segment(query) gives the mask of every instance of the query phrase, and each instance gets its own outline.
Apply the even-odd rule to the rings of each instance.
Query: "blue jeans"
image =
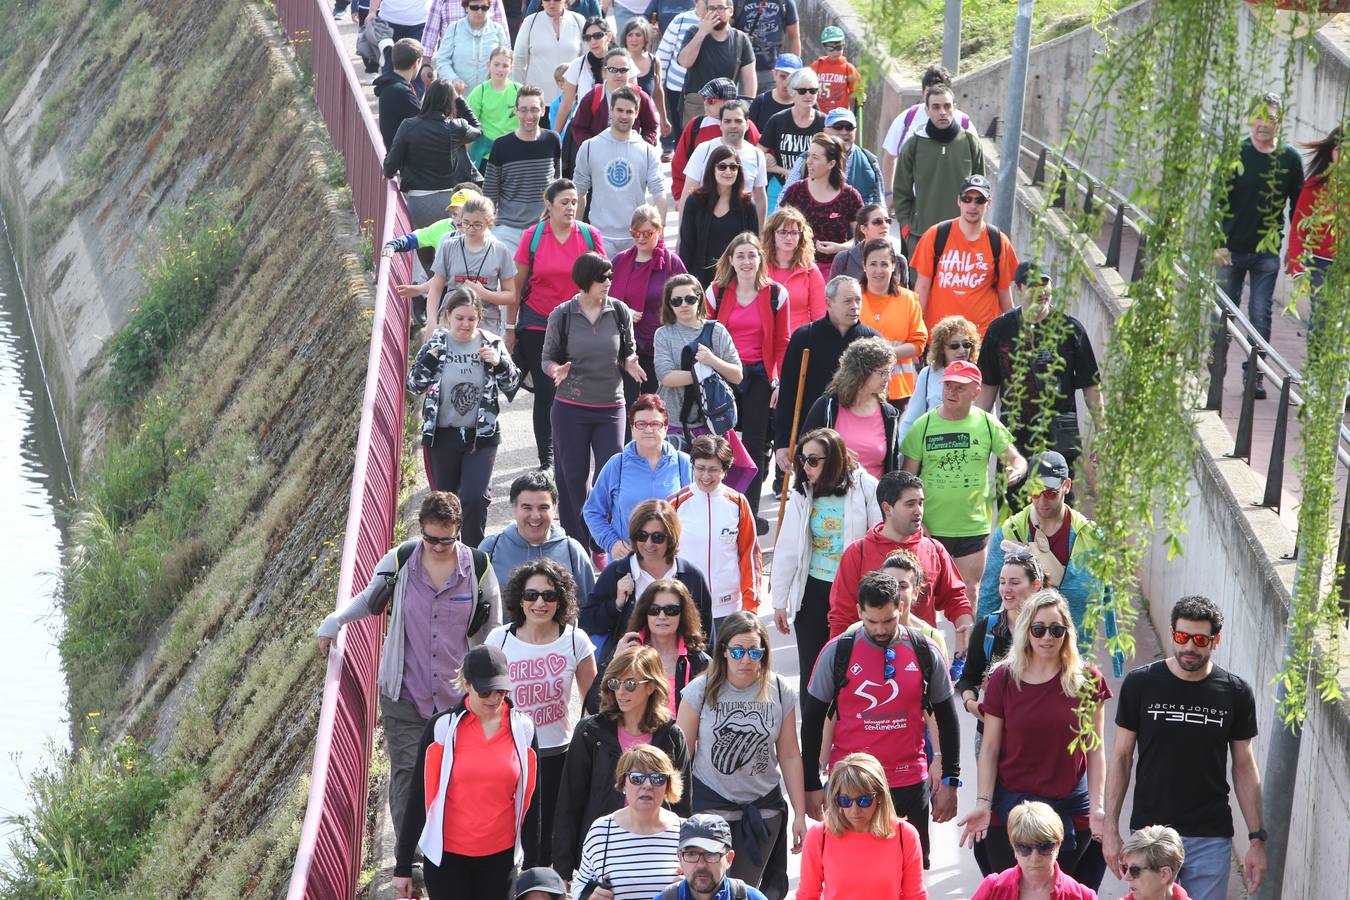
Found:
[[[1232,839],[1228,837],[1188,837],[1182,836],[1185,858],[1177,880],[1193,900],[1227,900],[1230,874],[1232,869]]]
[[[1248,316],[1258,333],[1268,341],[1271,335],[1274,290],[1280,267],[1280,260],[1277,254],[1258,252],[1231,252],[1232,265],[1219,267],[1217,278],[1220,284],[1234,304],[1240,308],[1244,279],[1250,276],[1250,301]]]

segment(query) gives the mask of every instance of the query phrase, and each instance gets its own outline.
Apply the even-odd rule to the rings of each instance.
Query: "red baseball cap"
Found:
[[[944,384],[949,382],[981,384],[982,380],[981,371],[977,365],[967,360],[960,360],[947,364],[941,379]]]

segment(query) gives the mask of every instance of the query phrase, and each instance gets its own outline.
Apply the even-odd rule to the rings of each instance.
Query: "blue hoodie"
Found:
[[[583,509],[584,519],[594,541],[607,552],[616,541],[628,541],[628,520],[634,508],[643,501],[653,499],[667,499],[692,482],[692,468],[689,456],[665,441],[662,445],[662,456],[654,470],[648,460],[638,454],[635,441],[630,441],[620,453],[610,458],[601,470]]]
[[[578,542],[568,537],[560,526],[554,522],[546,539],[538,545],[528,543],[519,533],[518,526],[513,522],[500,532],[486,537],[479,547],[490,559],[499,584],[504,588],[515,568],[530,560],[544,558],[557,562],[572,574],[577,583],[577,608],[585,607],[593,590],[596,579],[589,555]]]

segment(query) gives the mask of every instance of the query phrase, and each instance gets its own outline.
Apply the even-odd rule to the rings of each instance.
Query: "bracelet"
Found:
[[[508,331],[512,331],[516,329],[516,325],[513,323],[506,323],[503,328]]]
[[[973,624],[969,623],[955,628],[956,633],[964,633],[969,631],[973,629]]]
[[[982,801],[988,802],[992,807],[992,801],[991,797],[981,795],[977,795],[977,802]]]

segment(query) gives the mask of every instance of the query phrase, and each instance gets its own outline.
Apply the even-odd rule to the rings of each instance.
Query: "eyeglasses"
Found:
[[[665,423],[661,421],[649,420],[641,420],[632,422],[633,429],[640,431],[653,431],[663,429],[667,427]]]
[[[460,229],[475,231],[487,229],[487,223],[483,222],[472,222],[465,220],[461,220]]]
[[[726,470],[719,464],[717,465],[693,465],[693,471],[695,475],[709,475],[724,474]]]
[[[728,652],[732,659],[738,661],[743,659],[748,655],[752,661],[758,661],[762,660],[766,652],[764,648],[746,648],[737,646],[728,648]]]
[[[955,351],[961,349],[972,350],[974,347],[974,343],[970,341],[963,341],[946,344],[947,349]]]
[[[690,294],[686,295],[673,295],[670,299],[670,307],[677,308],[684,305],[695,306],[698,304],[700,298],[698,294]]]
[[[896,652],[894,647],[887,647],[884,653],[885,664],[883,668],[884,676],[888,680],[894,678],[896,673],[896,668],[894,664],[896,657]]]
[[[541,600],[548,604],[553,604],[559,602],[561,595],[559,591],[552,589],[543,590],[525,589],[522,593],[522,599],[524,603],[533,603]]]
[[[646,542],[650,542],[659,546],[665,544],[669,536],[664,531],[651,531],[639,530],[634,535],[635,541],[639,543]]]
[[[875,797],[871,795],[865,795],[854,797],[843,794],[839,794],[836,799],[838,806],[844,809],[852,808],[855,804],[861,809],[868,809],[872,807],[875,801]]]
[[[982,195],[964,196],[965,195],[959,197],[959,201],[966,204],[983,205],[988,202],[988,198]]]
[[[892,368],[888,366],[873,370],[870,374],[874,376],[887,377],[889,378],[892,373]]]
[[[627,74],[631,71],[629,67],[605,66],[605,71],[610,74]]]
[[[1131,880],[1139,878],[1142,873],[1146,871],[1156,871],[1155,867],[1135,865],[1129,865],[1122,868],[1122,873],[1126,878]]]
[[[670,777],[667,773],[646,773],[633,771],[627,774],[626,778],[629,784],[639,786],[648,783],[655,787],[660,787],[666,785]]]
[[[800,87],[794,89],[795,93],[803,96],[808,95],[815,95],[819,93],[819,88]]]
[[[681,860],[686,863],[695,864],[701,863],[716,864],[720,862],[726,854],[723,852],[712,852],[693,850],[682,850],[679,855]]]
[[[647,612],[649,616],[664,616],[670,618],[676,618],[680,616],[682,612],[681,604],[653,605],[649,607]]]
[[[741,168],[738,163],[730,162],[718,162],[715,167],[718,172],[732,172],[737,171]]]
[[[781,236],[794,238],[798,237],[803,233],[798,229],[779,228],[775,230],[775,234]]]
[[[1056,639],[1061,639],[1067,634],[1068,630],[1066,626],[1060,623],[1052,623],[1047,625],[1046,623],[1037,622],[1029,625],[1029,631],[1032,636],[1039,639],[1044,637],[1047,632]]]
[[[627,678],[627,679],[610,678],[605,682],[605,686],[612,692],[617,692],[621,686],[626,691],[630,693],[634,691],[641,685],[647,683],[648,679]]]
[[[806,454],[798,454],[798,459],[804,467],[813,467],[821,465],[826,460],[826,456],[822,455]]]
[[[448,546],[453,544],[459,539],[458,535],[446,537],[439,537],[423,534],[421,539],[426,543],[437,546]]]
[[[1184,646],[1189,642],[1193,642],[1197,648],[1206,648],[1218,641],[1218,635],[1214,635],[1196,634],[1178,630],[1173,630],[1172,636],[1174,643],[1180,646]]]
[[[1021,843],[1014,843],[1013,848],[1018,855],[1025,856],[1029,856],[1034,852],[1044,856],[1049,856],[1053,854],[1058,846],[1058,842],[1054,841],[1042,841],[1033,845]]]
[[[711,6],[706,7],[709,12],[725,12],[730,10],[730,6],[722,5]]]
[[[586,41],[592,41],[599,40],[607,36],[608,32],[602,31],[600,32],[595,32],[585,35],[584,37]]]
[[[635,239],[645,240],[655,238],[660,233],[655,229],[635,229],[630,232]]]

